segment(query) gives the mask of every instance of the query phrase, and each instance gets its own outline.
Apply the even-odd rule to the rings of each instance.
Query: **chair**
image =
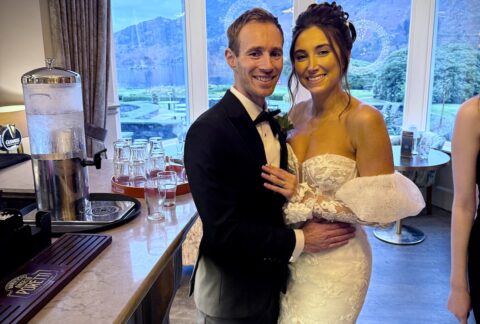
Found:
[[[436,171],[432,170],[433,171],[401,171],[402,174],[407,177],[415,183],[420,189],[425,188],[426,192],[426,209],[428,215],[432,214],[432,198],[433,184],[435,183]],[[433,132],[424,132],[419,140],[420,141],[424,137],[429,137],[431,138],[429,142],[432,143],[431,148],[434,149],[441,149],[443,146],[446,140],[444,137],[437,134]],[[400,145],[400,136],[391,136],[392,145]]]

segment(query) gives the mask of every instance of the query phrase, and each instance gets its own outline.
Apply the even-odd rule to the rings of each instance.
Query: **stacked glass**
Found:
[[[130,185],[130,157],[131,153],[130,148],[130,142],[124,140],[120,140],[113,143],[114,151],[114,155],[113,159],[114,165],[114,178],[117,183],[124,185]]]
[[[132,144],[131,140],[122,139],[114,142],[114,178],[117,183],[135,187],[144,187],[146,180],[157,176],[157,172],[165,170],[166,165],[165,160],[165,152],[163,148],[162,139],[159,137],[153,137],[148,140],[144,139],[135,139]]]

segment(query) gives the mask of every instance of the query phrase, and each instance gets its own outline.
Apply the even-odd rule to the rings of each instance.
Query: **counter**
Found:
[[[162,223],[147,221],[143,199],[141,214],[131,221],[113,229],[101,233],[112,235],[112,243],[64,288],[32,319],[30,323],[124,323],[151,322],[160,323],[168,320],[168,312],[181,276],[181,244],[196,218],[196,209],[190,194],[177,197],[177,205],[175,209],[171,208],[166,214],[166,221]],[[30,161],[0,171],[0,189],[7,191],[33,191],[33,178]],[[110,192],[110,180],[113,168],[111,160],[102,161],[102,170],[89,167],[90,192]]]

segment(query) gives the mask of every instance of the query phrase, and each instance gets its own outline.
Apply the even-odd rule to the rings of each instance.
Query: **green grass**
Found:
[[[460,106],[460,104],[445,104],[444,113],[444,115],[456,115],[458,110]],[[432,104],[430,113],[439,115],[441,114],[442,104]]]

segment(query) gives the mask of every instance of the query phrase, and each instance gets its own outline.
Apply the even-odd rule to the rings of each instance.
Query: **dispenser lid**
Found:
[[[58,67],[53,67],[54,59],[50,58],[45,59],[46,67],[40,68],[30,71],[26,73],[22,76],[21,81],[23,85],[32,84],[52,84],[75,83],[81,83],[81,78],[79,74],[75,72]]]

